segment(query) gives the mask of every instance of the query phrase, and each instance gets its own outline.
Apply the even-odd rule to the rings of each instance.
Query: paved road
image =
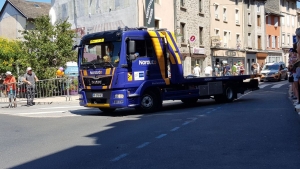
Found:
[[[78,107],[66,108],[67,104],[49,109],[45,106],[35,106],[36,109],[24,107],[24,112],[28,111],[36,114],[20,114],[20,112],[0,112],[0,168],[138,168],[211,168],[215,169],[234,168],[257,168],[261,169],[278,168],[298,169],[300,165],[300,128],[299,117],[287,95],[288,84],[284,81],[277,83],[261,83],[261,90],[248,93],[231,104],[217,104],[212,100],[203,100],[193,107],[187,107],[180,103],[168,103],[161,112],[149,114],[144,114],[127,109],[120,110],[112,116],[103,115],[96,109],[85,109]]]

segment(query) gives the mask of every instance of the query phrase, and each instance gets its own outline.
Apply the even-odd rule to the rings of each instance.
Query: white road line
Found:
[[[137,148],[139,149],[144,147],[150,144],[150,142],[146,142],[136,147]]]
[[[127,156],[129,154],[123,153],[125,154],[122,154],[119,156],[111,160],[113,162],[117,161]]]
[[[259,85],[259,88],[263,88],[269,85],[272,85],[270,84],[262,84],[264,85]]]
[[[50,112],[40,112],[26,113],[18,113],[15,115],[26,115],[39,114],[44,114],[57,113],[62,113],[66,111],[52,111]]]
[[[176,127],[171,130],[169,131],[173,131],[172,132],[177,130],[181,127]]]
[[[186,125],[190,123],[190,121],[186,122],[181,125]]]
[[[212,112],[206,112],[206,114],[210,114]]]
[[[158,136],[155,138],[159,139],[164,137],[168,134],[162,134]]]
[[[46,108],[37,108],[40,109],[55,109],[68,108],[85,108],[82,106],[70,106],[68,107],[54,107],[48,108],[50,107]]]
[[[279,88],[284,85],[287,83],[283,84],[277,84],[271,87],[272,88]]]

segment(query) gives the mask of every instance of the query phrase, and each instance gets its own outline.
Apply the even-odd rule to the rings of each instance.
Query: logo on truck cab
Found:
[[[93,75],[98,74],[102,74],[102,71],[90,71],[90,74]]]
[[[154,60],[139,60],[139,65],[152,65],[156,64],[156,61]]]

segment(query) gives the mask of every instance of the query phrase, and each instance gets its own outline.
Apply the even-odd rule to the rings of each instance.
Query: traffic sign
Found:
[[[193,34],[190,38],[190,41],[193,42],[197,39],[196,38]]]

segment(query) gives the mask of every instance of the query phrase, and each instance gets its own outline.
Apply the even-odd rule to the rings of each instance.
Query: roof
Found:
[[[283,15],[279,12],[266,7],[265,6],[265,10],[266,14],[278,16],[283,17],[285,16]]]
[[[50,3],[38,2],[29,1],[21,0],[6,0],[6,2],[2,9],[9,3],[17,10],[28,19],[34,19],[40,16],[45,15],[49,15],[50,7],[51,9],[51,5]],[[2,11],[1,12],[2,14]]]

